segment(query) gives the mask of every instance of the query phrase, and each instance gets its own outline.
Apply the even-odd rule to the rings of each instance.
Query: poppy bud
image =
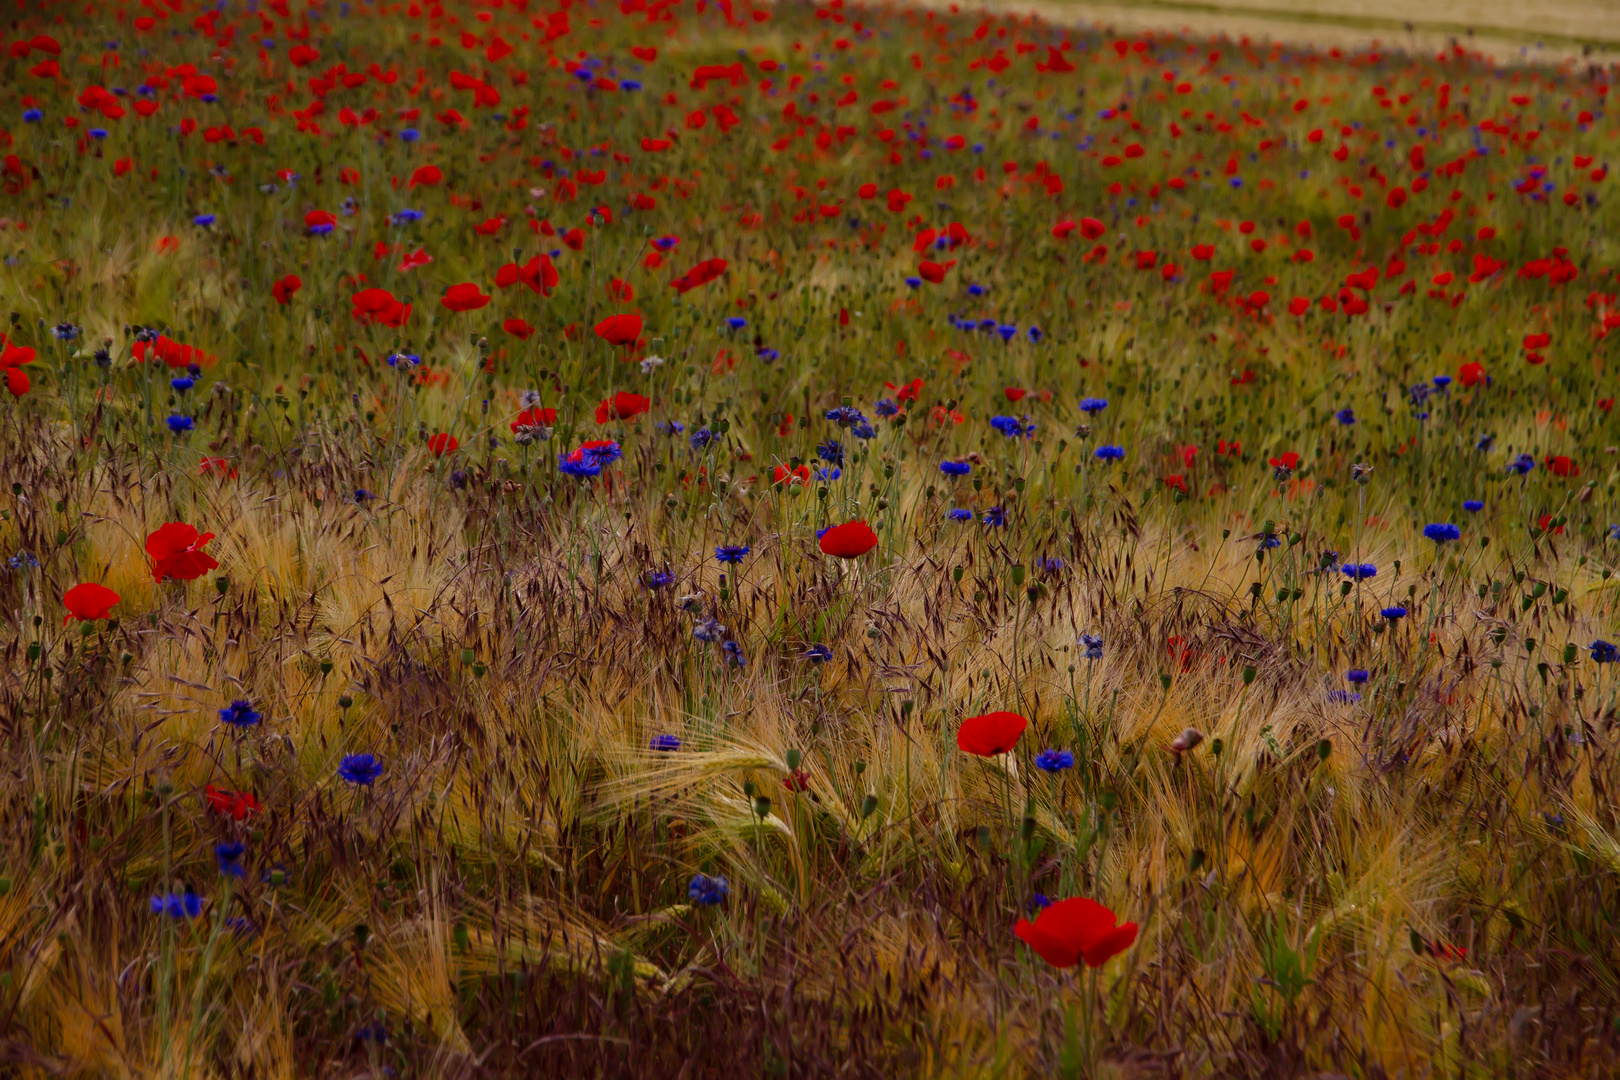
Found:
[[[789,749],[785,755],[785,761],[790,772],[796,772],[798,769],[802,760],[802,753],[797,749]]]
[[[1242,670],[1242,678],[1245,686],[1252,684],[1255,678],[1256,672],[1255,667],[1246,665]]]
[[[1171,750],[1178,754],[1192,750],[1203,741],[1204,737],[1203,733],[1194,728],[1189,727],[1185,729],[1174,739],[1170,745]]]
[[[351,707],[353,703],[352,698],[347,695],[339,697],[338,702],[340,709],[346,710]]]
[[[757,796],[754,801],[754,810],[756,814],[762,821],[770,816],[772,804],[770,797],[766,796]]]
[[[861,816],[863,819],[868,817],[876,811],[878,807],[878,797],[874,794],[869,794],[864,797],[861,807]]]
[[[1325,762],[1331,754],[1332,746],[1330,739],[1324,738],[1317,743],[1317,755],[1319,760]]]

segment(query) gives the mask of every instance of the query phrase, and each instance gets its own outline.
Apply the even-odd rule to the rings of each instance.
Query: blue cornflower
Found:
[[[904,279],[905,284],[912,289],[918,289],[922,283],[921,277],[909,276]]]
[[[189,918],[194,919],[201,915],[201,898],[188,887],[184,892],[176,892],[164,895],[153,895],[150,900],[150,909],[153,915],[161,915],[176,919]]]
[[[951,520],[957,522],[967,522],[973,520],[974,515],[971,511],[964,508],[954,508],[948,512],[947,517]]]
[[[806,650],[805,658],[816,664],[830,662],[833,657],[832,650],[823,644],[817,643]]]
[[[56,325],[52,330],[52,334],[57,340],[70,341],[79,337],[82,331],[78,326],[65,321]]]
[[[217,844],[215,850],[221,875],[232,877],[241,878],[244,872],[240,860],[245,851],[245,845],[239,842]]]
[[[971,464],[965,461],[948,461],[940,462],[939,468],[941,472],[949,476],[957,477],[967,475],[971,470]]]
[[[984,287],[977,283],[970,283],[967,290],[971,296],[978,297],[984,295],[986,291]]]
[[[893,398],[883,398],[876,401],[874,405],[874,411],[879,418],[887,418],[896,415],[899,411],[899,406]]]
[[[375,499],[376,495],[364,488],[355,488],[353,495],[353,500],[356,504],[363,505],[368,503]]]
[[[1014,324],[1001,324],[996,327],[997,333],[1001,336],[1004,342],[1009,342],[1017,333],[1017,326]]]
[[[409,144],[417,141],[420,136],[419,131],[413,128],[404,128],[399,133],[399,137],[402,142]]]
[[[1122,460],[1125,456],[1122,447],[1115,445],[1101,445],[1094,451],[1094,455],[1097,459],[1105,461],[1118,460]]]
[[[877,432],[870,423],[864,421],[851,428],[851,435],[858,440],[865,441],[876,437]]]
[[[599,476],[602,470],[601,466],[592,459],[581,456],[579,460],[574,460],[571,454],[559,454],[558,461],[558,470],[566,475],[582,479]]]
[[[1036,326],[1033,325],[1027,328],[1026,335],[1028,340],[1032,343],[1038,343],[1044,338],[1044,333]]]
[[[1337,420],[1340,425],[1347,426],[1355,424],[1357,420],[1352,409],[1347,407],[1338,411],[1335,415]]]
[[[841,478],[841,469],[837,467],[830,468],[821,468],[816,471],[816,477],[818,481],[823,482],[835,481]]]
[[[1328,699],[1334,703],[1345,704],[1351,704],[1358,703],[1362,700],[1362,696],[1359,692],[1340,690],[1335,689],[1328,692]]]
[[[201,227],[208,227],[214,224],[216,220],[216,214],[208,213],[196,215],[193,220],[195,224]]]
[[[350,784],[370,787],[382,772],[382,764],[380,759],[372,753],[348,754],[342,759],[338,771],[341,778]]]
[[[739,564],[743,558],[749,554],[751,549],[749,545],[724,545],[715,547],[715,557],[719,562],[727,564]]]
[[[1079,634],[1079,643],[1084,647],[1083,656],[1088,660],[1094,661],[1102,658],[1104,645],[1103,639],[1099,636],[1088,634]]]
[[[108,134],[107,130],[103,128],[92,128],[88,130],[88,135],[92,138],[100,140],[107,138]]]
[[[781,358],[779,351],[773,348],[761,346],[755,351],[758,358],[767,363],[771,363]]]
[[[1066,567],[1066,563],[1060,558],[1052,557],[1038,560],[1037,563],[1038,568],[1049,574],[1054,574],[1061,573]]]
[[[649,745],[650,749],[659,752],[674,752],[679,750],[682,744],[678,736],[671,734],[659,734],[652,738]]]
[[[621,91],[632,92],[642,90],[643,85],[640,81],[628,79],[624,79],[619,83]]]
[[[1450,541],[1460,540],[1460,529],[1455,524],[1447,523],[1432,523],[1425,526],[1423,532],[1424,536],[1437,544],[1441,544]]]
[[[250,702],[244,699],[237,699],[226,707],[218,710],[219,717],[222,722],[231,726],[244,728],[256,725],[262,720],[262,714],[254,710]]]
[[[1601,639],[1596,639],[1588,646],[1593,662],[1599,664],[1612,663],[1620,659],[1620,648],[1613,644]]]
[[[700,906],[718,906],[729,896],[729,886],[725,876],[711,876],[700,873],[694,876],[689,883],[688,894],[689,901]]]
[[[1263,538],[1260,545],[1262,549],[1270,550],[1279,547],[1281,542],[1279,538],[1275,535],[1270,535]]]
[[[666,587],[673,583],[674,579],[673,574],[667,571],[651,571],[644,576],[644,583],[648,589],[658,589]]]
[[[714,441],[716,435],[706,426],[694,430],[688,439],[690,446],[695,450],[702,450]]]
[[[660,422],[657,426],[657,430],[663,433],[671,435],[678,435],[684,432],[685,426],[681,422],[674,420]]]
[[[1105,399],[1090,397],[1086,397],[1081,400],[1079,404],[1081,411],[1092,414],[1106,409],[1108,403]]]
[[[1055,774],[1073,767],[1075,762],[1073,753],[1065,750],[1047,749],[1040,753],[1035,760],[1036,768],[1051,774]]]
[[[830,465],[841,465],[844,460],[845,451],[838,439],[833,439],[817,446],[817,458]]]
[[[421,222],[425,216],[422,211],[410,208],[405,208],[395,212],[390,217],[390,223],[396,226],[411,223]]]
[[[1432,381],[1434,386],[1439,389],[1444,390],[1454,381],[1450,375],[1439,375],[1434,377]]]
[[[196,424],[192,417],[181,414],[172,414],[167,419],[167,426],[176,435],[192,431]]]
[[[1033,423],[1025,424],[1027,416],[1022,419],[1006,416],[993,416],[989,422],[993,428],[1008,438],[1016,438],[1022,435],[1026,437],[1033,435],[1035,428]]]
[[[723,643],[722,649],[727,661],[735,666],[740,667],[746,666],[746,661],[740,644],[734,640],[728,640]]]
[[[195,385],[195,379],[185,376],[180,376],[171,379],[170,384],[172,389],[178,393],[182,394],[192,389]]]
[[[990,508],[982,517],[983,524],[992,527],[1004,527],[1006,523],[1005,510],[1000,506]]]
[[[23,112],[22,117],[25,123],[38,123],[43,119],[43,115],[42,111],[36,108],[29,108]]]
[[[1366,683],[1369,679],[1369,672],[1364,669],[1352,669],[1346,672],[1345,677],[1346,681],[1354,685],[1361,685]]]
[[[1378,570],[1374,564],[1366,563],[1358,564],[1348,563],[1341,566],[1341,572],[1347,577],[1355,581],[1365,580],[1376,576]]]
[[[1484,504],[1481,500],[1464,500],[1463,507],[1468,513],[1476,513],[1484,508]]]
[[[738,330],[742,329],[746,326],[747,322],[746,318],[739,316],[727,317],[726,324],[730,330]]]
[[[1534,457],[1528,453],[1520,453],[1507,467],[1507,471],[1514,472],[1522,476],[1533,470],[1537,466]]]
[[[1399,606],[1392,606],[1381,609],[1380,614],[1385,618],[1393,622],[1405,617],[1408,615],[1408,611],[1405,607]]]
[[[826,419],[833,421],[842,427],[852,427],[857,424],[864,423],[866,419],[863,413],[858,409],[852,406],[842,406],[829,410],[825,415]]]
[[[1480,437],[1476,444],[1476,450],[1483,452],[1488,452],[1494,447],[1494,436],[1488,435]]]
[[[335,225],[328,223],[321,223],[310,226],[309,230],[311,235],[322,236],[329,234],[334,231]]]
[[[400,352],[393,352],[385,360],[390,367],[398,367],[413,368],[421,363],[420,355]]]
[[[1050,906],[1054,902],[1043,893],[1033,893],[1028,903],[1029,911],[1033,915]]]
[[[720,640],[726,633],[726,627],[713,618],[706,618],[694,627],[693,636],[695,640],[708,643]]]
[[[19,550],[16,554],[7,559],[6,566],[13,570],[38,568],[40,564],[39,560],[30,552],[26,550]]]

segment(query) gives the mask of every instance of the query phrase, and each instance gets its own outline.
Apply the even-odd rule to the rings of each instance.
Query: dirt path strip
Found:
[[[1307,0],[1283,4],[1226,2],[1222,0],[1134,0],[1118,3],[998,0],[959,5],[1004,12],[1026,11],[1057,24],[1083,22],[1130,31],[1152,30],[1270,41],[1322,47],[1360,47],[1370,44],[1396,51],[1436,53],[1455,43],[1503,64],[1620,64],[1620,4],[1577,0],[1484,5],[1466,0],[1431,0],[1422,4],[1403,0],[1359,0],[1354,13],[1343,11],[1343,5]],[[952,0],[917,0],[928,6],[949,7]]]

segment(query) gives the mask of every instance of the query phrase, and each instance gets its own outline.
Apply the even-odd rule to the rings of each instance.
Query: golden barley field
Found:
[[[1610,204],[1613,5],[1090,3],[980,7],[688,0],[13,0],[0,41],[0,1075],[24,1077],[1594,1077],[1614,1076],[1620,1044],[1620,825],[1615,806],[1620,433],[1608,363],[1620,256]]]

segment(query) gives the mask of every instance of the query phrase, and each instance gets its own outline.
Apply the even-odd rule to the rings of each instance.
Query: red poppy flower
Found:
[[[224,478],[235,479],[239,473],[230,463],[228,459],[221,457],[204,457],[199,463],[199,475],[217,475]]]
[[[554,408],[536,406],[522,411],[517,416],[509,425],[510,429],[515,432],[521,427],[549,427],[555,425],[557,414]]]
[[[598,424],[604,424],[615,419],[629,419],[650,409],[650,400],[639,394],[631,392],[619,392],[610,399],[602,401],[595,410],[595,419]]]
[[[641,315],[635,311],[607,317],[595,325],[594,330],[597,336],[615,346],[625,346],[634,343],[643,331],[643,321]]]
[[[684,274],[672,281],[672,287],[681,294],[717,279],[725,273],[729,265],[726,260],[719,258],[712,258],[699,263]]]
[[[820,548],[823,553],[837,558],[854,559],[868,552],[878,544],[878,538],[865,520],[855,520],[833,527],[820,537]]]
[[[1061,968],[1071,967],[1083,959],[1088,967],[1099,967],[1134,943],[1138,930],[1136,922],[1118,923],[1117,917],[1108,907],[1088,898],[1071,898],[1048,905],[1039,912],[1034,921],[1019,919],[1014,932],[1051,965]]]
[[[1174,488],[1185,494],[1189,493],[1183,474],[1169,474],[1162,479],[1166,487]]]
[[[261,810],[262,806],[253,794],[219,789],[210,784],[205,787],[205,798],[210,809],[229,814],[235,821],[242,821]]]
[[[927,260],[923,260],[919,266],[919,275],[925,280],[934,284],[939,284],[943,282],[948,271],[957,263],[954,259],[942,264]]]
[[[1006,387],[1003,392],[1009,402],[1017,402],[1027,395],[1027,390],[1020,388],[1010,387]]]
[[[558,285],[560,276],[549,255],[543,254],[530,259],[526,264],[507,263],[498,270],[495,281],[496,287],[504,289],[520,283],[542,296],[549,296],[552,289]]]
[[[353,317],[360,322],[393,327],[403,326],[410,316],[413,305],[400,303],[388,290],[376,287],[370,287],[355,294],[351,299]]]
[[[1476,362],[1462,364],[1459,370],[1459,380],[1464,387],[1471,387],[1486,380],[1486,372],[1483,364]]]
[[[1288,451],[1277,457],[1268,458],[1268,463],[1274,468],[1285,468],[1291,471],[1297,468],[1301,457],[1297,452]]]
[[[219,567],[219,563],[201,549],[216,535],[212,533],[201,534],[191,525],[171,521],[161,526],[147,537],[145,544],[146,551],[153,561],[153,578],[158,582],[168,579],[183,581],[194,580]]]
[[[1012,712],[999,711],[968,718],[963,721],[957,733],[957,746],[964,752],[978,756],[989,757],[1008,752],[1012,749],[1027,726],[1028,721],[1020,715]]]
[[[458,313],[482,308],[490,302],[491,296],[482,293],[480,287],[474,283],[462,283],[448,287],[441,299],[441,304],[450,311]]]
[[[431,453],[436,457],[441,457],[447,453],[452,453],[459,448],[459,442],[454,436],[447,433],[438,433],[429,438],[427,445]]]
[[[1578,476],[1581,470],[1578,465],[1568,456],[1559,455],[1547,457],[1545,463],[1550,472],[1557,476],[1566,478]]]
[[[511,317],[503,320],[502,327],[504,331],[522,340],[526,340],[534,334],[536,328],[521,318]]]
[[[273,299],[280,305],[287,305],[291,300],[293,296],[303,285],[301,278],[294,274],[289,274],[272,284],[271,288]]]
[[[792,469],[785,465],[778,464],[773,469],[773,483],[778,486],[801,486],[808,485],[810,478],[810,470],[808,465],[801,465],[796,468]]]
[[[121,601],[119,595],[107,587],[94,583],[82,583],[68,590],[62,597],[62,602],[67,611],[64,623],[73,618],[89,621],[107,618],[111,607]]]
[[[306,228],[313,229],[320,226],[334,227],[338,220],[332,212],[321,210],[313,210],[306,213],[304,219]]]
[[[1095,240],[1101,237],[1106,230],[1104,225],[1100,220],[1090,217],[1082,217],[1080,224],[1082,236],[1089,240]]]
[[[443,180],[443,172],[436,166],[430,164],[418,167],[411,176],[408,186],[412,188],[420,185],[431,186],[435,185]]]

